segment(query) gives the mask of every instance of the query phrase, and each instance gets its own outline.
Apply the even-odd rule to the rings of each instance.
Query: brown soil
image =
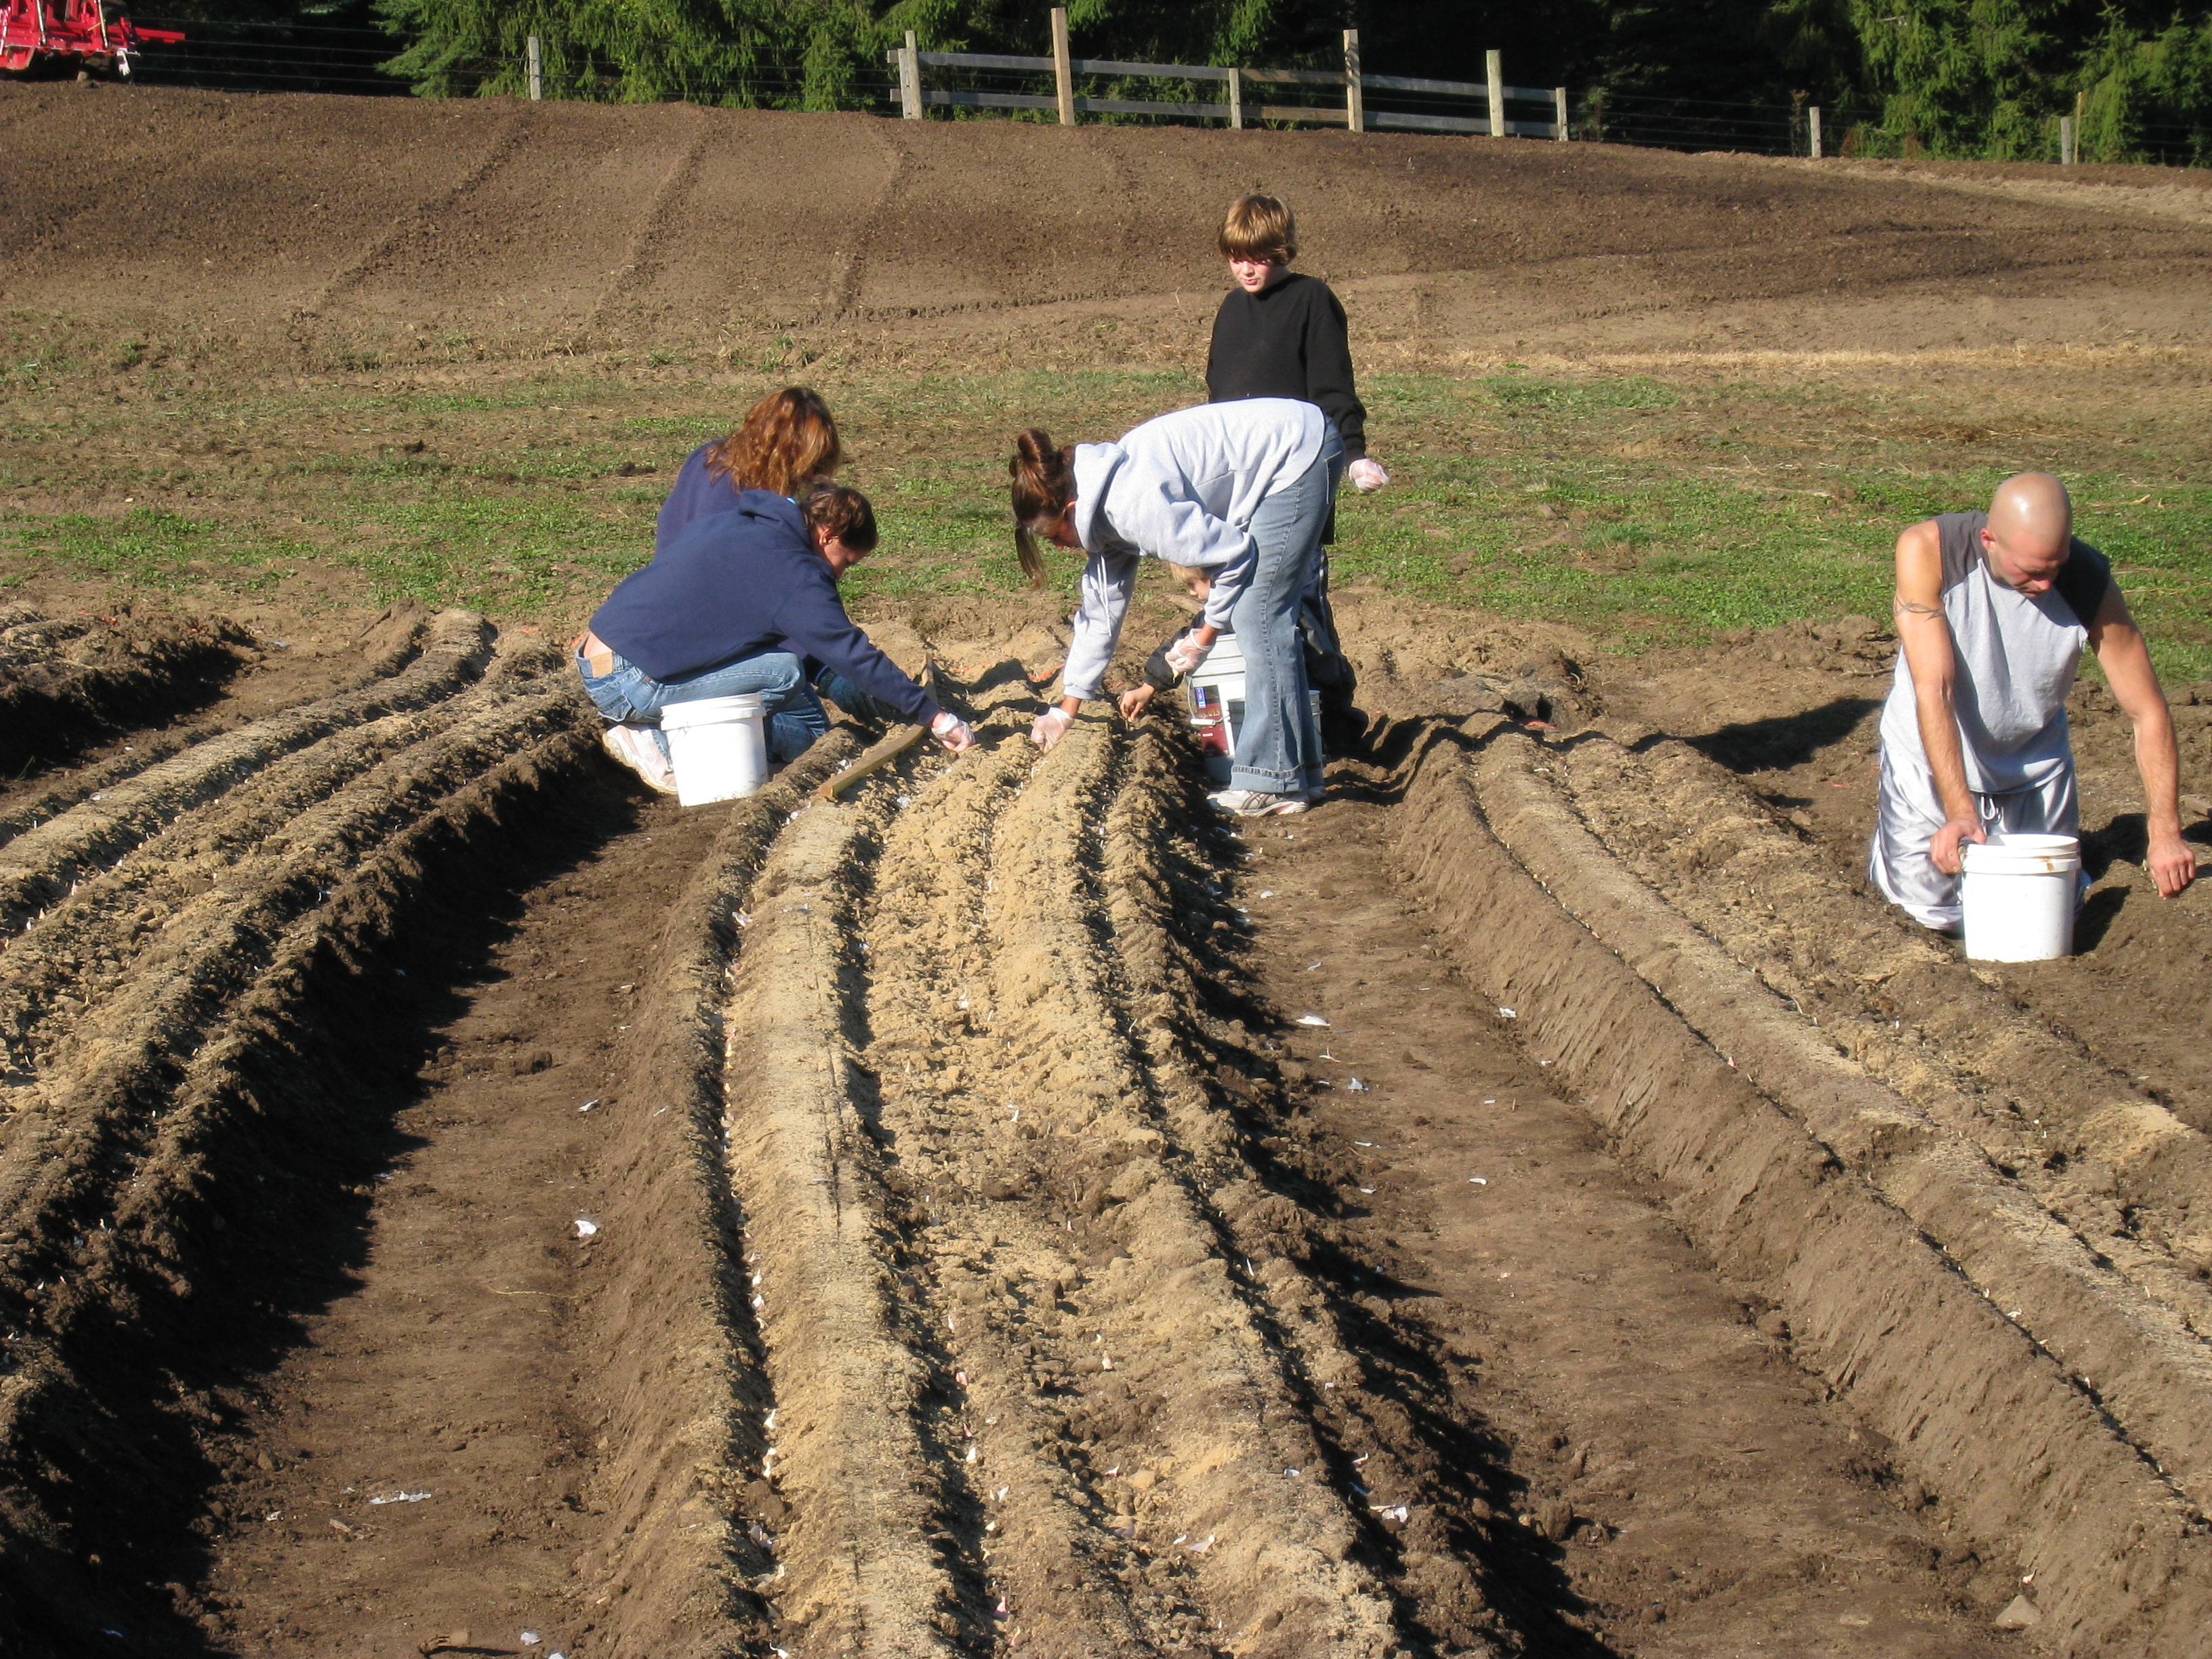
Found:
[[[1537,745],[1504,714],[1379,725],[1327,809],[1229,837],[1203,815],[1192,756],[1166,729],[1089,722],[1043,760],[1020,738],[1036,688],[1012,661],[969,680],[986,745],[957,764],[916,756],[840,807],[796,793],[852,750],[842,733],[773,792],[731,810],[643,809],[573,737],[573,693],[543,701],[538,647],[486,657],[471,618],[408,617],[367,683],[201,739],[81,804],[18,837],[26,929],[7,950],[19,1098],[4,1154],[15,1304],[9,1565],[20,1641],[65,1652],[98,1626],[210,1652],[555,1645],[569,1653],[970,1651],[1972,1652],[2025,1582],[2055,1651],[2166,1653],[2199,1616],[2206,1297],[2192,1243],[2204,1182],[2185,1125],[2112,1113],[2094,1049],[1962,975],[1946,1025],[1883,1039],[1838,988],[1893,927],[1785,818],[1694,748],[1583,736]],[[1831,989],[1641,832],[1656,812],[1805,860]],[[1605,695],[1558,654],[1428,693],[1570,723]],[[1976,1103],[1983,1053],[2036,1060],[2041,1126]],[[319,861],[362,836],[388,838],[318,901]],[[1467,629],[1428,648],[1480,663]],[[1377,669],[1379,701],[1416,690]]]
[[[1856,873],[1890,640],[1871,623],[1820,623],[1608,671],[1569,632],[1345,595],[1373,720],[1316,813],[1229,830],[1210,815],[1180,732],[1090,717],[1048,757],[1023,740],[1064,638],[1010,605],[999,624],[916,608],[984,742],[957,762],[919,749],[835,805],[811,794],[868,734],[842,728],[753,800],[684,813],[611,768],[559,654],[465,612],[89,623],[47,583],[49,674],[108,726],[0,799],[0,1638],[21,1652],[310,1653],[1298,1655],[2194,1654],[2212,1611],[2212,1082],[2203,1053],[2207,886],[2166,903],[2147,891],[2124,720],[2094,686],[2075,701],[2096,890],[2075,958],[2029,969],[1974,968],[1882,907]],[[2087,168],[2062,202],[2007,170],[1844,167],[1385,137],[1052,131],[685,110],[352,101],[0,88],[0,123],[53,185],[33,202],[1,179],[9,305],[40,326],[142,326],[153,346],[251,376],[459,337],[487,353],[800,332],[860,362],[1133,361],[1182,346],[1217,278],[1186,229],[1217,210],[1224,143],[1314,210],[1378,356],[1440,362],[1551,343],[1585,353],[1981,353],[2031,337],[2107,350],[2201,321],[2204,229]],[[775,171],[803,122],[823,197],[866,208],[856,238]],[[1041,189],[1099,231],[1085,244],[1003,235]],[[2212,761],[2202,686],[2180,699],[2190,790]]]
[[[2156,178],[2165,201],[2194,199],[2187,174],[2087,167],[2055,198],[2018,169],[1831,165],[1521,142],[1496,145],[1407,136],[1083,128],[568,103],[233,96],[179,90],[17,85],[0,88],[0,111],[16,161],[0,186],[8,256],[0,304],[21,316],[136,331],[142,352],[188,364],[258,357],[275,368],[432,364],[453,358],[672,343],[752,361],[783,337],[811,356],[962,368],[1001,358],[1045,365],[1185,359],[1220,287],[1208,225],[1231,176],[1295,198],[1376,364],[1538,353],[1980,351],[2059,343],[2132,348],[2202,340],[2212,236],[2198,216],[2113,208]],[[1007,237],[1052,200],[1066,234]],[[787,157],[806,155],[805,188],[792,189]]]
[[[134,614],[128,607],[109,615],[48,615],[18,605],[0,611],[0,774],[21,780],[45,763],[70,757],[126,726],[139,726],[213,696],[244,660],[250,638],[238,628],[177,617]]]

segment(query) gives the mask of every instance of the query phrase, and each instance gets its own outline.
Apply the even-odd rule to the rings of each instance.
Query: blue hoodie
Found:
[[[676,682],[766,651],[786,650],[826,665],[908,720],[927,726],[940,710],[923,690],[893,665],[848,617],[831,568],[815,547],[799,509],[787,499],[763,489],[739,494],[736,508],[692,520],[669,540],[651,562],[624,578],[592,617],[591,630],[623,658],[656,681]]]
[[[735,510],[744,494],[727,475],[709,471],[706,454],[720,439],[699,446],[686,458],[656,520],[655,556],[659,556],[681,531],[697,518]]]

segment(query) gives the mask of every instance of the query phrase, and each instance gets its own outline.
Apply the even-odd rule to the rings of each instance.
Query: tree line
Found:
[[[1583,108],[1662,112],[1725,127],[1725,106],[1821,106],[1830,144],[1867,155],[2051,160],[2057,117],[2075,115],[2083,159],[2212,162],[2212,8],[2160,0],[1068,0],[1078,56],[1244,66],[1328,65],[1337,61],[1342,28],[1358,27],[1369,72],[1480,81],[1485,51],[1501,50],[1516,83],[1568,86]],[[215,19],[353,23],[380,30],[394,45],[386,71],[420,96],[514,95],[523,90],[525,40],[538,37],[545,96],[629,101],[673,100],[817,110],[881,107],[885,52],[912,30],[933,51],[1048,53],[1047,0],[170,0],[163,13]]]

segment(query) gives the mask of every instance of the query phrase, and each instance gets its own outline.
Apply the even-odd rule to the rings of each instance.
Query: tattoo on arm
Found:
[[[1944,613],[1940,605],[1933,605],[1905,599],[1901,594],[1893,596],[1893,611],[1901,615],[1907,614],[1942,617]]]

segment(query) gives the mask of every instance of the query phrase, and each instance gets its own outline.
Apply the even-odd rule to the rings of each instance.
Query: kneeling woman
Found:
[[[809,658],[833,672],[833,696],[927,726],[956,753],[973,742],[969,729],[890,662],[848,618],[836,589],[840,577],[878,544],[872,511],[865,496],[848,488],[820,484],[797,502],[765,490],[744,491],[734,509],[693,520],[645,566],[624,579],[595,615],[574,650],[586,691],[612,725],[605,737],[607,750],[656,789],[672,793],[675,786],[659,714],[672,703],[750,693],[763,699],[769,752],[778,762],[793,759],[828,729],[827,717],[809,681]]]
[[[1140,556],[1210,572],[1212,582],[1198,625],[1168,650],[1167,663],[1180,674],[1199,666],[1220,632],[1234,632],[1245,660],[1246,696],[1229,788],[1211,798],[1218,808],[1243,817],[1294,812],[1322,798],[1322,757],[1314,744],[1298,623],[1300,601],[1317,557],[1343,446],[1318,408],[1302,401],[1259,398],[1184,409],[1144,423],[1116,442],[1056,448],[1043,431],[1022,432],[1011,467],[1018,553],[1034,585],[1045,580],[1037,538],[1088,554],[1060,705],[1037,718],[1031,736],[1044,749],[1057,744],[1085,700],[1095,698],[1117,644]]]

